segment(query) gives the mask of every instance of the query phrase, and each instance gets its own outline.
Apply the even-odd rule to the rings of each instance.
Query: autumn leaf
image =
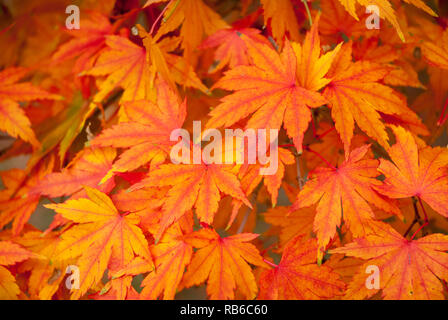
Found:
[[[352,43],[344,45],[329,74],[333,78],[325,89],[324,95],[330,103],[332,117],[335,122],[335,126],[343,142],[345,151],[347,156],[349,152],[354,129],[355,122],[369,136],[377,141],[384,147],[388,147],[388,138],[384,124],[381,120],[381,113],[388,115],[399,115],[413,112],[407,108],[405,99],[392,89],[378,82],[386,76],[391,70],[386,67],[372,62],[364,61],[352,62]]]
[[[88,198],[69,200],[61,204],[49,204],[44,206],[54,210],[65,218],[77,224],[62,234],[62,239],[57,250],[57,259],[63,260],[78,257],[77,264],[80,270],[80,285],[79,290],[74,290],[71,296],[72,300],[78,298],[85,294],[91,287],[99,282],[108,267],[117,270],[121,269],[126,265],[131,262],[135,255],[152,262],[147,241],[138,225],[140,218],[132,213],[120,213],[107,195],[95,189],[86,186],[84,189]]]
[[[269,21],[271,27],[273,36],[276,41],[281,42],[286,34],[290,40],[299,41],[299,26],[295,12],[294,7],[291,0],[260,0],[264,10],[264,18],[266,26]]]
[[[9,241],[0,241],[0,299],[3,300],[17,299],[18,294],[20,293],[20,289],[16,283],[15,278],[11,272],[4,266],[14,265],[15,263],[23,261],[31,257],[31,253],[20,246],[16,244]]]
[[[185,0],[179,1],[175,0],[169,2],[164,13],[164,22],[157,33],[166,34],[175,30],[180,26],[181,49],[184,49],[184,56],[189,63],[193,51],[199,46],[203,39],[204,35],[210,35],[220,29],[226,28],[227,24],[222,20],[220,16],[209,7],[201,0]]]
[[[433,65],[443,69],[448,69],[448,30],[444,30],[441,40],[436,43],[431,42],[427,41],[422,45],[422,52],[425,58]]]
[[[214,58],[217,63],[210,72],[216,72],[228,65],[231,69],[241,65],[249,65],[250,63],[248,53],[248,49],[246,43],[240,35],[243,34],[255,42],[263,43],[268,45],[270,43],[261,35],[259,30],[251,28],[233,28],[231,29],[225,29],[219,30],[202,42],[199,48],[204,49],[217,47],[214,54]]]
[[[68,31],[73,38],[60,46],[57,51],[53,54],[52,59],[55,63],[59,63],[69,59],[77,57],[76,61],[73,67],[73,71],[77,73],[92,67],[101,50],[106,46],[106,36],[112,34],[113,30],[113,27],[106,16],[96,12],[91,12],[88,17],[80,20],[80,24],[83,28]]]
[[[302,236],[311,237],[313,230],[313,223],[316,212],[315,206],[298,209],[291,212],[289,207],[277,207],[268,209],[263,215],[266,222],[276,227],[280,227],[281,230],[279,236],[279,245],[282,249],[289,241],[298,236]]]
[[[142,100],[124,103],[123,108],[123,122],[103,131],[98,137],[91,141],[91,144],[94,148],[100,146],[105,147],[126,148],[127,150],[121,154],[119,158],[104,176],[101,182],[103,183],[112,176],[114,172],[122,172],[131,171],[150,162],[156,165],[164,162],[174,142],[169,139],[172,131],[182,127],[186,114],[186,102],[180,103],[177,95],[168,87],[167,83],[159,81],[157,85],[157,99],[156,103],[146,100]]]
[[[20,234],[33,213],[36,209],[39,203],[39,195],[35,194],[31,194],[31,192],[53,168],[54,161],[50,158],[39,163],[31,172],[31,176],[29,178],[27,170],[13,169],[6,171],[0,172],[0,176],[5,187],[0,193],[0,229],[12,221],[11,228],[12,235],[16,236]]]
[[[347,36],[349,38],[353,37],[357,38],[368,33],[376,32],[373,30],[368,30],[365,25],[365,21],[355,20],[346,10],[339,0],[328,0],[320,3],[320,6],[322,13],[321,19],[319,25],[319,31],[322,36],[322,40],[329,38],[335,41],[339,42],[343,40],[343,36]],[[355,12],[361,14],[360,9]]]
[[[18,101],[27,101],[47,99],[47,100],[60,99],[58,95],[51,94],[27,82],[16,83],[28,73],[28,70],[24,68],[8,68],[0,72],[0,129],[5,131],[13,137],[18,137],[31,144],[35,147],[39,147],[40,145],[31,127],[31,122],[27,117],[23,109],[19,106]]]
[[[143,291],[140,294],[140,299],[156,299],[163,294],[163,299],[168,300],[174,299],[177,289],[182,279],[185,269],[190,262],[193,252],[193,248],[185,239],[185,235],[192,232],[192,216],[185,216],[167,229],[160,241],[155,245],[153,245],[150,249],[155,262],[155,270],[150,273],[142,282]]]
[[[385,19],[389,21],[396,30],[401,40],[405,42],[405,38],[398,21],[395,13],[392,6],[388,0],[339,0],[340,2],[351,15],[357,20],[359,20],[358,16],[357,16],[355,7],[356,3],[361,5],[367,7],[371,5],[377,6],[380,13],[380,17]],[[423,10],[429,14],[433,16],[437,16],[432,9],[425,4],[422,0],[404,0],[404,2],[412,4],[417,7]]]
[[[384,184],[376,187],[377,190],[391,198],[398,198],[417,197],[429,204],[432,208],[443,216],[448,217],[448,182],[446,165],[448,165],[448,152],[446,148],[435,147],[437,148],[426,147],[419,150],[412,134],[400,127],[393,127],[397,142],[387,150],[393,163],[381,158],[378,170],[386,176]]]
[[[369,149],[369,145],[365,145],[352,151],[346,161],[336,168],[317,168],[311,173],[311,177],[299,194],[293,206],[293,210],[317,204],[316,215],[314,221],[314,231],[317,235],[319,248],[317,253],[319,263],[322,258],[326,247],[336,232],[336,228],[340,227],[342,218],[355,237],[361,237],[365,235],[367,226],[375,216],[368,202],[386,211],[397,213],[398,209],[384,199],[373,189],[382,183],[375,178],[379,175],[377,169],[379,160],[371,159],[363,159]]]
[[[413,300],[444,299],[442,280],[447,280],[448,276],[448,236],[435,233],[416,240],[409,240],[404,238],[391,227],[383,223],[376,222],[371,224],[371,230],[365,238],[358,238],[343,247],[331,250],[332,253],[341,253],[350,256],[369,260],[361,266],[347,290],[346,299],[361,299],[370,297],[378,292],[376,288],[366,289],[367,276],[366,271],[367,266],[372,265],[377,266],[379,270],[379,283],[383,298],[396,300],[400,299]]]
[[[133,186],[135,188],[154,186],[162,187],[165,186],[171,186],[163,206],[163,214],[160,224],[160,229],[156,235],[156,240],[158,240],[169,225],[176,221],[186,212],[194,207],[196,210],[196,214],[200,221],[207,224],[212,224],[214,216],[218,209],[218,204],[221,197],[221,193],[229,195],[243,202],[250,207],[252,206],[241,189],[240,183],[233,171],[234,165],[200,163],[202,164],[166,164],[162,165],[157,169],[150,172],[149,176],[140,183]]]
[[[35,254],[20,265],[20,272],[31,272],[28,281],[28,288],[27,292],[31,299],[50,300],[59,288],[60,283],[64,280],[63,270],[65,272],[67,264],[63,262],[54,259],[57,247],[60,241],[60,233],[56,232],[52,234],[43,235],[40,230],[26,230],[22,237],[17,239],[20,245],[24,246],[28,250]]]
[[[116,149],[108,148],[99,148],[95,149],[85,149],[76,156],[67,167],[60,172],[49,173],[41,182],[29,191],[30,195],[38,194],[53,197],[72,195],[76,193],[81,193],[77,196],[83,195],[83,186],[96,187],[112,166],[112,163],[116,156]],[[115,184],[112,178],[100,187],[101,191],[109,192]]]
[[[316,263],[316,252],[318,245],[315,239],[304,241],[302,236],[298,236],[289,241],[284,249],[280,263],[272,269],[261,272],[259,283],[260,289],[258,299],[264,300],[268,299],[279,300],[305,300],[326,299],[341,295],[345,288],[345,284],[339,279],[339,275],[330,268],[325,265],[318,266]]]
[[[261,257],[256,247],[248,242],[259,236],[255,234],[244,233],[222,238],[212,229],[202,229],[190,236],[189,241],[194,247],[199,249],[193,256],[192,260],[185,274],[183,283],[187,287],[199,284],[207,280],[207,293],[211,299],[233,299],[235,294],[235,289],[239,289],[245,298],[250,299],[255,298],[257,291],[257,285],[251,269],[248,263],[262,267],[266,266]]]
[[[235,91],[234,93],[223,98],[222,103],[210,112],[211,118],[207,124],[207,128],[212,128],[231,125],[253,113],[246,126],[248,128],[279,129],[283,122],[289,136],[294,139],[295,146],[301,153],[303,137],[311,118],[310,108],[315,108],[323,105],[328,101],[317,91],[330,81],[324,78],[339,47],[327,54],[320,56],[320,44],[317,31],[318,22],[317,20],[312,29],[307,35],[303,46],[286,41],[283,52],[279,55],[276,51],[266,45],[257,43],[245,38],[253,65],[249,66],[240,66],[226,72],[225,76],[216,83],[215,87]]]
[[[135,44],[128,39],[117,35],[107,35],[105,42],[109,49],[102,52],[98,58],[94,67],[82,73],[81,75],[102,76],[108,76],[99,86],[99,92],[94,95],[93,103],[101,103],[115,88],[122,88],[124,91],[120,101],[132,101],[144,99],[148,97],[150,86],[150,80],[149,65],[146,59],[146,53],[144,48]]]
[[[259,184],[262,179],[265,186],[266,186],[267,190],[271,196],[271,200],[272,206],[276,206],[277,202],[278,194],[285,172],[285,165],[290,165],[295,163],[294,157],[287,149],[281,148],[277,148],[278,156],[277,171],[271,175],[260,175],[260,169],[268,167],[270,164],[264,165],[258,164],[243,166],[240,171],[242,190],[247,194],[251,194]],[[235,204],[232,215],[229,221],[228,226],[232,224],[235,214],[239,209],[243,203],[237,200],[234,200]],[[249,157],[245,157],[246,160]]]

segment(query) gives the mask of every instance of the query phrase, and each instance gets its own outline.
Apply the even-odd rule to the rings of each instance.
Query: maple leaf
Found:
[[[27,170],[13,169],[0,173],[5,189],[0,192],[0,229],[13,220],[11,228],[12,235],[17,236],[22,230],[39,203],[39,195],[34,194],[30,194],[30,191],[37,186],[40,182],[53,168],[54,161],[50,158],[40,162],[30,173]],[[31,175],[28,177],[28,172]]]
[[[388,0],[339,0],[340,2],[351,15],[357,20],[359,19],[356,13],[356,3],[366,7],[372,5],[377,6],[379,10],[381,19],[382,17],[389,21],[396,30],[401,40],[405,41],[404,35],[399,24],[396,16],[391,4]],[[429,14],[433,16],[437,16],[432,9],[425,4],[422,0],[404,0],[404,2],[412,4],[417,7],[423,10]]]
[[[106,36],[112,34],[113,28],[107,17],[97,12],[94,11],[89,13],[88,18],[84,18],[79,21],[83,28],[67,31],[74,38],[61,45],[53,55],[52,60],[57,63],[76,57],[78,57],[73,67],[73,73],[79,73],[92,67],[101,50],[105,47]]]
[[[419,150],[415,141],[411,133],[400,127],[392,127],[396,137],[396,143],[387,150],[393,163],[381,158],[378,170],[385,175],[384,184],[376,187],[378,191],[391,198],[405,198],[415,196],[428,203],[435,211],[448,218],[448,149],[437,147],[436,148],[426,147]]]
[[[65,278],[62,270],[66,270],[67,264],[53,259],[58,245],[60,241],[60,232],[55,232],[51,234],[42,234],[42,232],[31,228],[26,230],[22,237],[16,238],[18,243],[34,254],[29,259],[20,264],[19,273],[29,272],[27,292],[31,299],[50,300],[58,289],[60,284]]]
[[[384,78],[390,71],[390,69],[382,65],[368,61],[358,61],[353,63],[351,58],[352,50],[352,42],[344,45],[329,74],[333,77],[323,93],[330,103],[332,117],[335,122],[335,126],[343,142],[345,151],[347,156],[350,149],[351,141],[353,134],[355,120],[358,125],[366,134],[380,143],[384,147],[388,146],[388,137],[385,129],[385,125],[381,122],[381,117],[380,112],[389,115],[400,115],[413,112],[407,108],[405,99],[392,89],[377,82]]]
[[[260,175],[260,169],[268,166],[266,165],[257,164],[244,166],[240,171],[242,190],[248,195],[252,193],[262,180],[271,196],[271,202],[274,207],[277,203],[278,194],[285,172],[285,165],[295,164],[294,156],[286,149],[282,148],[278,148],[278,158],[277,171],[271,175]],[[228,223],[228,227],[232,224],[237,212],[241,206],[242,202],[234,199],[235,204],[232,215]],[[244,159],[249,159],[246,155]]]
[[[100,103],[116,88],[121,87],[124,91],[120,101],[128,101],[141,100],[147,98],[149,92],[151,79],[145,49],[135,44],[125,37],[114,35],[107,35],[105,42],[109,49],[102,52],[98,58],[94,67],[81,73],[81,75],[103,76],[107,74],[107,78],[99,85],[99,91],[93,98],[93,103]]]
[[[346,298],[351,299],[368,298],[377,293],[379,289],[366,289],[366,267],[373,264],[379,268],[380,286],[384,299],[413,299],[417,300],[438,299],[443,299],[443,287],[441,280],[448,280],[448,274],[448,236],[440,234],[432,234],[416,240],[410,240],[406,239],[388,225],[380,222],[371,223],[371,230],[365,238],[358,238],[343,247],[331,250],[331,253],[340,253],[368,260],[358,271],[348,288]]]
[[[26,101],[48,99],[60,99],[58,95],[51,94],[35,86],[28,82],[16,83],[28,73],[28,70],[24,68],[8,68],[0,72],[0,129],[5,131],[14,137],[18,137],[31,144],[35,147],[39,147],[40,144],[31,128],[31,124],[24,111],[19,105],[17,101]]]
[[[18,294],[20,293],[20,289],[16,283],[15,278],[8,269],[3,266],[13,265],[18,262],[24,261],[32,256],[31,252],[28,251],[16,244],[9,241],[0,241],[0,299],[3,300],[17,299]]]
[[[442,35],[442,39],[440,39],[436,42],[425,41],[422,46],[422,52],[425,58],[433,65],[443,69],[448,69],[448,30],[445,30]]]
[[[138,27],[139,35],[142,39],[143,45],[145,46],[147,55],[147,61],[151,63],[150,68],[151,78],[154,78],[158,71],[161,74],[162,78],[170,84],[172,89],[176,90],[175,83],[181,84],[185,86],[196,88],[209,95],[208,89],[200,80],[191,65],[187,63],[183,57],[170,53],[178,48],[181,40],[179,37],[166,37],[161,40],[162,33],[158,32],[154,37],[148,33],[139,24]]]
[[[177,1],[178,0],[168,2],[164,15],[164,22],[160,27],[158,33],[162,35],[174,31],[180,26],[181,49],[184,49],[184,55],[187,61],[190,61],[192,53],[200,44],[204,35],[210,35],[217,31],[217,30],[226,28],[227,26],[226,22],[222,20],[220,16],[210,8],[201,0],[187,0]]]
[[[76,262],[80,270],[80,283],[79,290],[75,290],[71,296],[72,300],[78,298],[84,294],[94,285],[100,281],[106,269],[119,270],[132,261],[135,256],[139,256],[147,260],[152,261],[147,241],[138,225],[140,218],[132,213],[121,214],[107,195],[96,189],[86,186],[84,188],[88,198],[69,200],[61,204],[52,204],[44,205],[48,208],[53,209],[67,219],[73,221],[76,225],[64,232],[56,254],[57,259],[62,260],[79,257]]]
[[[339,42],[343,40],[343,34],[349,38],[357,38],[369,32],[370,34],[376,30],[366,30],[365,22],[353,19],[341,4],[339,0],[328,0],[320,3],[320,7],[322,11],[322,16],[319,25],[319,30],[322,36],[322,40],[329,38],[333,42]],[[361,13],[358,9],[357,14]]]
[[[224,77],[219,80],[215,87],[237,91],[221,99],[222,103],[210,112],[211,118],[207,124],[207,128],[211,128],[231,125],[253,113],[247,124],[247,128],[279,129],[283,122],[289,136],[293,138],[297,150],[301,153],[303,136],[311,119],[311,108],[319,107],[327,102],[317,90],[321,89],[329,80],[324,78],[339,47],[320,57],[321,48],[318,33],[318,19],[306,37],[303,47],[298,44],[291,44],[286,39],[283,51],[280,55],[269,46],[254,42],[244,37],[248,47],[249,54],[253,62],[252,66],[239,66],[225,73]]]
[[[264,10],[264,16],[265,24],[267,25],[269,20],[272,29],[272,33],[275,40],[279,42],[283,40],[285,35],[288,35],[290,40],[297,41],[300,39],[299,34],[300,29],[295,13],[294,7],[290,0],[260,0]]]
[[[314,231],[317,235],[319,247],[317,260],[321,261],[325,248],[336,232],[336,228],[340,226],[342,218],[354,236],[364,236],[366,227],[375,216],[368,202],[386,211],[398,214],[398,209],[377,194],[373,187],[381,185],[380,181],[375,179],[379,174],[377,170],[379,160],[371,159],[363,159],[369,149],[370,145],[365,145],[352,151],[347,159],[337,168],[318,168],[310,173],[310,178],[298,195],[297,199],[292,208],[294,210],[312,205],[317,203],[316,214],[314,221]]]
[[[269,45],[269,41],[261,35],[259,30],[252,28],[233,28],[229,29],[225,29],[219,30],[202,42],[199,49],[204,49],[216,47],[217,48],[214,54],[215,60],[219,62],[216,66],[214,66],[211,72],[216,72],[228,65],[231,69],[241,65],[249,65],[250,60],[248,54],[248,49],[246,43],[240,35],[243,34],[255,42],[257,42]]]
[[[84,195],[83,190],[83,186],[96,187],[101,180],[112,167],[112,163],[116,156],[116,150],[112,148],[98,148],[94,149],[90,148],[82,151],[73,159],[69,165],[60,172],[54,172],[47,175],[41,180],[39,184],[33,187],[29,192],[30,195],[40,194],[52,197],[56,197],[70,195],[77,193],[76,197]],[[114,187],[115,183],[112,178],[98,188],[103,191],[108,192]]]
[[[154,259],[155,266],[155,270],[148,275],[142,282],[143,289],[140,295],[140,299],[155,299],[163,293],[163,299],[168,300],[172,300],[181,281],[186,267],[190,263],[193,252],[193,248],[185,239],[185,235],[192,233],[192,216],[185,216],[166,230],[165,234],[158,243],[150,248],[151,253]]]
[[[400,52],[390,44],[381,43],[380,39],[376,37],[372,37],[369,39],[355,43],[354,51],[353,54],[356,61],[360,60],[369,61],[382,64],[389,67],[391,70],[383,79],[384,83],[393,86],[408,86],[420,88],[424,88],[418,78],[418,74],[407,60],[400,60]]]
[[[170,140],[171,131],[182,127],[186,114],[186,101],[179,103],[178,97],[168,86],[165,82],[159,81],[157,85],[157,99],[156,103],[146,100],[141,100],[133,102],[128,102],[123,104],[123,115],[124,121],[110,128],[105,130],[91,142],[92,147],[96,147],[100,146],[104,147],[127,148],[125,152],[121,154],[119,158],[113,165],[101,181],[103,182],[110,178],[114,172],[120,172],[131,171],[150,162],[156,165],[162,163],[165,159],[171,148],[176,143]]]
[[[260,276],[259,283],[260,291],[257,299],[265,300],[268,299],[279,300],[287,300],[291,299],[310,300],[331,298],[342,293],[345,288],[345,284],[339,279],[339,275],[330,268],[325,265],[317,266],[316,259],[317,242],[314,238],[304,242],[302,236],[298,236],[288,242],[284,249],[280,263],[277,266],[270,270],[263,271]]]
[[[311,236],[313,229],[313,225],[316,209],[313,205],[313,207],[301,208],[301,209],[290,212],[290,208],[286,207],[277,207],[268,209],[268,211],[263,214],[265,221],[271,225],[280,227],[281,229],[279,236],[279,245],[283,248],[289,241],[298,236],[301,235]]]
[[[203,164],[165,164],[150,172],[148,177],[141,182],[133,186],[132,189],[144,187],[156,186],[160,187],[171,186],[163,207],[163,214],[160,223],[160,228],[155,237],[158,240],[167,227],[177,220],[189,210],[195,207],[197,216],[201,222],[208,224],[212,224],[214,216],[218,209],[218,204],[221,197],[220,192],[231,196],[243,202],[248,206],[252,208],[252,206],[241,189],[240,184],[236,175],[233,171],[234,165],[216,164]]]
[[[251,269],[248,263],[258,266],[265,267],[266,265],[263,261],[256,247],[248,242],[258,237],[258,234],[242,233],[224,238],[220,237],[213,229],[206,228],[194,233],[188,237],[188,240],[194,247],[200,249],[195,252],[184,276],[183,284],[187,287],[200,284],[208,279],[207,284],[207,293],[211,299],[233,299],[236,287],[242,293],[245,298],[250,299],[255,298],[257,291],[257,285]]]
[[[131,287],[132,281],[132,276],[125,276],[118,278],[113,278],[109,281],[108,281],[100,292],[94,295],[89,295],[89,298],[92,298],[96,300],[138,300],[138,294],[132,286]]]

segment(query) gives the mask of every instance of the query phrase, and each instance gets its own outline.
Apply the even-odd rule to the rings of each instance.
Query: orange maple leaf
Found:
[[[314,218],[316,213],[316,207],[311,207],[303,208],[290,212],[290,207],[279,207],[271,208],[263,214],[263,216],[266,222],[276,227],[280,227],[281,230],[279,234],[279,247],[283,248],[290,240],[300,235],[305,235],[309,237],[312,235]]]
[[[247,124],[247,128],[256,129],[280,129],[283,122],[289,136],[293,139],[298,152],[302,152],[302,143],[304,134],[312,117],[310,109],[324,105],[327,101],[318,91],[331,80],[324,78],[339,47],[322,56],[318,31],[318,17],[316,22],[307,34],[303,47],[299,44],[291,43],[286,39],[283,51],[280,55],[267,45],[252,41],[244,36],[253,65],[249,66],[239,66],[225,73],[224,77],[219,80],[215,87],[237,91],[221,99],[222,103],[210,112],[211,118],[207,124],[207,128],[212,128],[231,125],[253,113]]]
[[[47,175],[35,186],[28,191],[30,195],[38,194],[53,197],[65,196],[75,194],[74,197],[79,197],[85,195],[83,191],[83,186],[96,187],[98,184],[112,167],[112,163],[116,156],[116,150],[112,148],[95,148],[97,149],[88,148],[78,153],[68,166],[60,172],[54,172]],[[101,191],[108,192],[116,185],[112,178],[99,187]]]
[[[252,193],[262,180],[263,180],[264,185],[271,196],[271,200],[272,206],[276,206],[277,204],[278,193],[285,173],[285,165],[295,164],[294,156],[286,149],[282,148],[278,148],[278,168],[274,175],[260,175],[260,169],[266,166],[259,164],[242,166],[239,175],[242,176],[241,181],[242,190],[248,195]],[[234,206],[229,220],[227,226],[228,229],[233,223],[237,215],[239,210],[243,204],[241,200],[234,199],[233,202]]]
[[[156,245],[152,245],[150,249],[155,262],[155,270],[148,275],[142,282],[143,289],[140,295],[140,299],[156,299],[163,294],[163,299],[168,300],[174,299],[174,297],[181,281],[186,267],[190,263],[193,252],[193,247],[185,241],[185,236],[193,231],[192,227],[193,223],[192,219],[192,215],[186,215],[167,229],[160,241]]]
[[[422,46],[422,52],[424,56],[428,61],[428,62],[437,67],[444,69],[448,69],[448,30],[445,30],[442,35],[442,39],[438,39],[437,43],[426,41]]]
[[[157,165],[164,162],[171,148],[176,143],[170,140],[171,131],[182,127],[186,114],[186,101],[179,103],[179,98],[168,86],[165,82],[159,81],[157,85],[157,99],[156,103],[146,100],[142,100],[131,102],[123,103],[122,114],[123,122],[103,131],[98,137],[90,142],[93,147],[104,146],[128,149],[122,154],[102,180],[103,182],[110,178],[114,172],[120,172],[131,171],[150,162],[155,165]]]
[[[18,294],[20,293],[20,289],[16,283],[15,278],[11,272],[3,266],[13,265],[18,262],[24,261],[25,260],[32,256],[32,253],[26,250],[20,246],[16,244],[9,241],[0,241],[0,299],[3,300],[17,299]]]
[[[382,79],[390,72],[390,68],[379,64],[368,61],[362,61],[352,62],[352,42],[344,45],[338,57],[332,67],[329,73],[332,79],[324,91],[324,95],[330,103],[332,117],[335,122],[335,126],[343,142],[345,151],[347,156],[350,150],[351,141],[353,134],[355,121],[361,129],[369,136],[377,141],[384,147],[388,147],[388,138],[384,124],[381,120],[381,113],[389,115],[399,115],[408,113],[413,114],[413,112],[407,107],[405,99],[394,90],[378,82]]]
[[[419,150],[412,134],[401,127],[392,127],[396,137],[396,144],[389,148],[388,153],[394,163],[381,158],[378,170],[386,176],[384,184],[376,187],[377,190],[391,198],[404,198],[416,196],[428,203],[435,211],[448,218],[448,151],[446,148],[436,147],[437,148],[426,147]]]
[[[88,18],[84,18],[79,21],[83,28],[68,31],[69,34],[73,36],[73,38],[60,46],[56,52],[52,56],[52,60],[57,63],[77,57],[76,61],[73,67],[73,73],[79,73],[92,67],[101,50],[106,46],[106,36],[113,33],[113,27],[106,16],[94,11],[89,13]]]
[[[271,27],[273,36],[275,40],[279,42],[283,41],[285,35],[288,35],[289,39],[295,41],[299,41],[300,37],[300,29],[295,13],[294,7],[290,0],[260,0],[264,10],[264,19],[266,26],[269,21]]]
[[[181,84],[188,87],[196,88],[209,95],[208,89],[200,80],[191,65],[187,63],[185,59],[178,55],[169,53],[177,49],[181,41],[180,37],[165,37],[161,39],[163,34],[159,32],[153,37],[152,35],[148,33],[139,25],[138,26],[139,35],[146,49],[147,57],[147,61],[150,62],[150,73],[152,79],[159,72],[164,80],[169,82],[173,90],[176,90],[175,83]]]
[[[250,65],[250,60],[248,54],[248,49],[246,43],[240,35],[243,34],[255,42],[257,42],[269,45],[269,41],[261,35],[259,30],[252,28],[232,28],[230,29],[225,29],[219,30],[202,42],[199,49],[204,49],[217,47],[214,56],[215,60],[219,62],[210,72],[215,72],[222,69],[227,65],[231,68],[234,68],[241,65]]]
[[[318,245],[315,239],[304,241],[302,236],[298,236],[288,242],[283,252],[281,260],[277,266],[270,270],[263,271],[260,276],[259,283],[260,290],[258,298],[263,300],[268,299],[280,300],[291,299],[310,300],[331,298],[337,295],[341,295],[346,285],[340,280],[340,276],[330,268],[324,265],[318,266],[316,263],[316,252]]]
[[[448,280],[448,236],[440,234],[432,234],[417,240],[409,240],[404,238],[389,225],[379,222],[375,222],[370,225],[371,230],[365,238],[358,238],[344,247],[331,250],[331,253],[340,253],[368,260],[359,270],[350,284],[347,291],[346,298],[351,299],[361,299],[371,297],[380,290],[374,288],[368,289],[366,285],[367,276],[366,271],[367,266],[376,266],[379,270],[378,279],[382,295],[386,299],[413,299],[417,300],[438,299],[443,299],[443,287],[441,280]]]
[[[56,250],[60,241],[60,232],[56,232],[51,234],[44,234],[40,231],[36,230],[27,231],[19,238],[17,238],[18,243],[24,246],[26,249],[31,251],[34,255],[20,265],[20,272],[30,272],[28,280],[27,294],[32,299],[51,300],[52,297],[59,288],[60,283],[65,279],[65,274],[61,271],[66,269],[67,264],[61,261],[54,260]]]
[[[163,214],[160,223],[160,228],[155,237],[158,240],[167,227],[184,215],[187,211],[195,207],[197,216],[200,221],[210,225],[213,223],[214,216],[218,209],[218,204],[222,193],[229,195],[243,202],[248,206],[252,208],[244,193],[241,189],[239,180],[234,172],[235,166],[222,164],[165,164],[150,172],[148,177],[141,182],[133,186],[132,189],[144,187],[155,186],[161,187],[168,186],[172,186],[167,194],[163,207]]]
[[[99,92],[94,95],[93,103],[100,103],[116,88],[121,87],[124,91],[120,101],[131,101],[144,99],[148,97],[151,79],[149,69],[149,65],[146,59],[146,52],[144,48],[135,44],[128,39],[124,37],[116,35],[107,35],[105,41],[109,49],[102,52],[98,58],[94,67],[81,73],[81,75],[104,76],[108,76],[99,86]]]
[[[175,1],[170,1],[167,5],[164,12],[164,22],[159,29],[158,33],[162,35],[166,34],[175,30],[180,26],[181,49],[184,49],[184,56],[189,63],[194,50],[200,45],[204,35],[211,35],[216,31],[227,27],[226,22],[215,12],[201,0],[187,0],[179,1]]]
[[[247,299],[254,299],[257,292],[257,285],[251,269],[248,263],[262,267],[266,266],[256,247],[248,242],[258,237],[258,234],[242,233],[224,238],[220,237],[213,229],[206,228],[194,233],[188,237],[188,241],[195,247],[200,250],[196,251],[184,277],[183,283],[187,287],[200,284],[208,279],[207,286],[207,293],[211,299],[233,299],[236,287]]]
[[[116,208],[111,199],[105,194],[96,189],[86,186],[84,188],[88,198],[69,200],[61,204],[52,204],[44,205],[48,208],[53,209],[67,219],[73,221],[76,225],[65,231],[57,250],[56,259],[65,260],[78,257],[77,262],[80,272],[79,290],[74,290],[71,296],[72,299],[77,299],[86,293],[89,289],[100,281],[105,271],[108,267],[113,270],[120,270],[133,260],[135,256],[139,256],[152,263],[151,255],[148,249],[148,243],[141,229],[137,226],[141,218],[133,213],[120,213]]]
[[[374,214],[368,202],[388,212],[399,214],[398,208],[383,199],[373,188],[382,184],[376,178],[379,174],[377,170],[379,160],[371,159],[363,159],[369,149],[370,145],[365,145],[352,151],[346,161],[336,168],[318,168],[310,173],[310,179],[298,195],[297,199],[292,208],[296,209],[310,206],[317,203],[317,211],[314,221],[314,231],[317,235],[319,247],[317,260],[321,261],[326,247],[329,242],[334,236],[342,218],[352,233],[358,237],[362,237],[366,232],[365,227],[374,219]]]
[[[351,15],[357,20],[359,19],[356,13],[356,2],[366,7],[372,5],[376,6],[378,8],[381,18],[384,18],[389,21],[396,30],[401,40],[405,41],[404,35],[399,24],[395,13],[392,6],[388,0],[339,0],[340,2]],[[433,16],[437,16],[432,9],[425,4],[422,0],[404,0],[404,2],[412,4],[417,7],[423,10],[429,14]]]
[[[12,235],[19,235],[39,203],[40,196],[36,194],[30,194],[30,191],[34,189],[53,168],[53,161],[51,158],[41,162],[32,170],[30,176],[28,170],[13,169],[6,171],[0,172],[0,176],[5,187],[0,193],[0,229],[13,220],[11,228]]]
[[[8,68],[0,72],[0,129],[5,131],[14,137],[18,137],[31,144],[35,147],[39,147],[40,143],[37,139],[31,127],[31,123],[27,117],[23,109],[19,105],[17,101],[26,101],[46,99],[60,99],[58,95],[51,94],[35,86],[28,82],[16,83],[28,73],[28,70],[24,68],[15,68]]]

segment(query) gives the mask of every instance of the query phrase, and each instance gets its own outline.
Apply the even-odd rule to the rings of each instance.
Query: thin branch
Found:
[[[412,241],[418,232],[419,232],[430,223],[426,222],[424,224],[420,226],[418,230],[413,234],[410,240]]]
[[[425,218],[425,223],[428,223],[429,221],[426,211],[423,205],[422,201],[420,197],[418,197],[419,202],[424,214]]]
[[[151,35],[153,35],[153,30],[154,32],[155,27],[160,20],[161,19],[168,8],[173,1],[174,0],[171,0],[165,7],[161,12],[152,25],[152,26],[149,33]]]
[[[308,4],[307,0],[302,0],[303,3],[305,7],[308,17],[310,25],[311,27],[313,24],[313,23],[310,10]]]
[[[296,161],[297,173],[297,177],[299,188],[299,190],[302,190],[303,188],[303,179],[301,174],[300,161],[300,155],[296,155]]]
[[[275,264],[265,259],[263,259],[263,261],[274,268],[278,268],[278,265]]]
[[[438,126],[440,126],[444,124],[448,119],[448,97],[446,98],[445,104],[442,110],[441,114],[437,123]]]

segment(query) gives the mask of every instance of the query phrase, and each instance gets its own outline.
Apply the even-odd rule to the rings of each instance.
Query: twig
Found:
[[[154,32],[155,27],[160,20],[161,19],[168,8],[173,1],[174,0],[171,0],[165,7],[161,12],[152,25],[152,26],[149,33],[151,35],[153,35],[153,30]]]
[[[302,0],[303,3],[305,7],[308,17],[310,25],[311,27],[313,24],[313,23],[310,10],[308,6],[307,0]]]
[[[278,268],[278,265],[275,264],[265,259],[263,259],[263,261],[274,268]]]
[[[303,180],[301,175],[300,160],[300,155],[296,155],[296,161],[297,173],[297,177],[299,188],[299,190],[302,190],[303,186]]]
[[[417,206],[417,202],[415,198],[413,198],[414,215],[414,219],[411,224],[406,231],[403,236],[404,237],[406,237],[416,223],[419,222],[420,224],[420,219],[421,219],[419,214]]]

